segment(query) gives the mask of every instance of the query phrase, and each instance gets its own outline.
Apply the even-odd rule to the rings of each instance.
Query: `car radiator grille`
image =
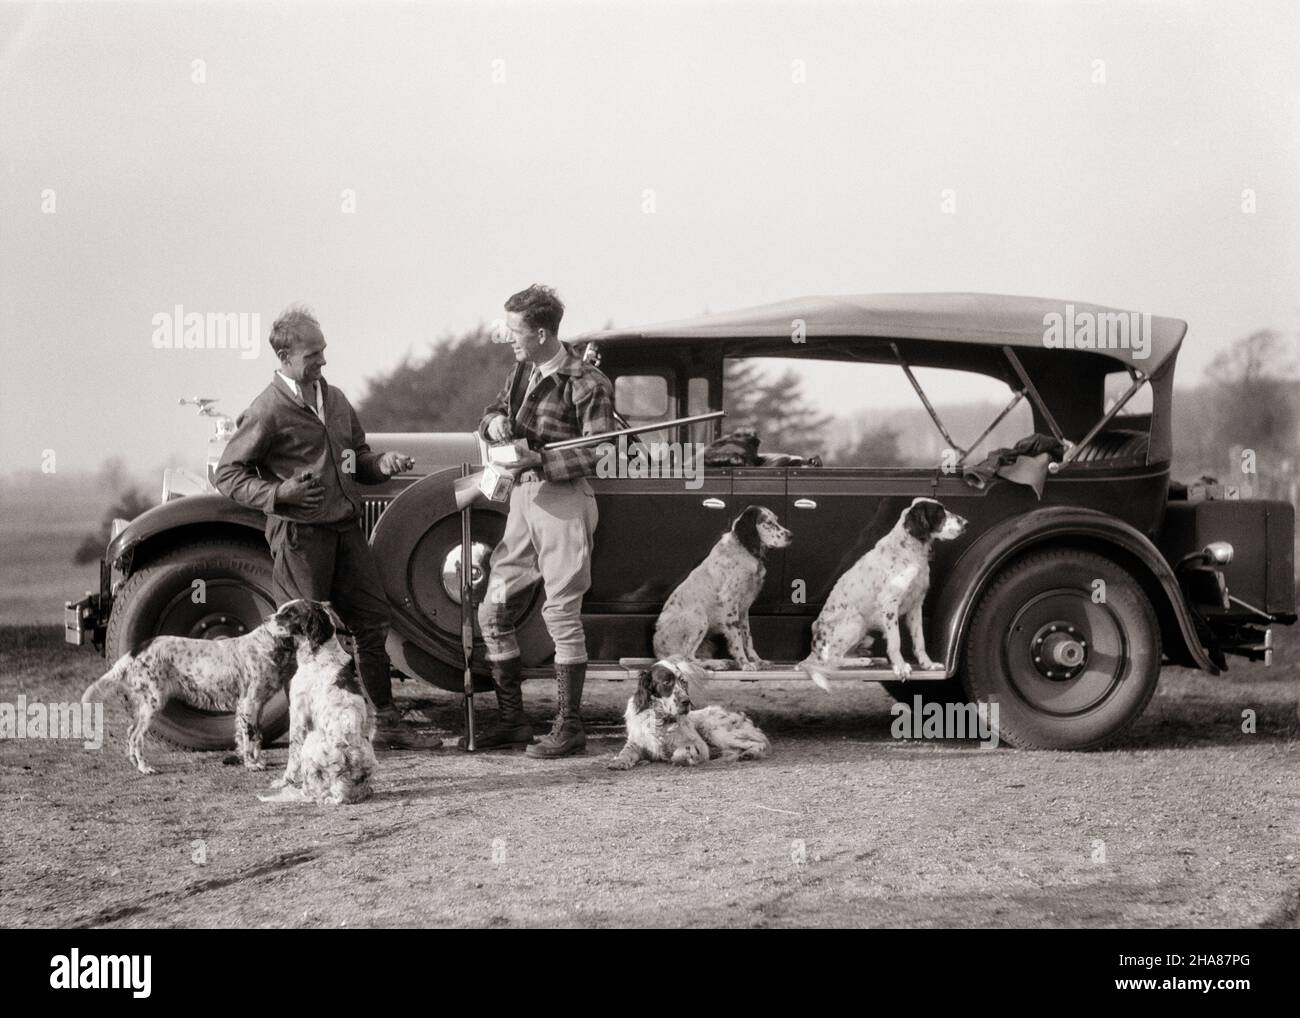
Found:
[[[392,498],[364,498],[362,518],[364,532],[367,538],[370,537],[380,517],[391,502]]]

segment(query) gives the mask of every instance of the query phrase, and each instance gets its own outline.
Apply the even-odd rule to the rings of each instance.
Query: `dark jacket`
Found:
[[[361,514],[363,503],[358,484],[379,484],[389,479],[378,468],[379,453],[371,452],[357,417],[345,395],[322,380],[324,423],[276,375],[270,384],[237,420],[237,431],[226,446],[213,477],[218,490],[244,506],[296,522],[313,523],[348,523]],[[297,505],[277,505],[275,494],[280,482],[297,476],[302,470],[309,470],[326,491],[322,506],[312,513]]]

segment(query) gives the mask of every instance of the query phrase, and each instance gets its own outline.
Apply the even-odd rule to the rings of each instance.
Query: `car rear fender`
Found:
[[[1220,671],[1197,637],[1195,623],[1170,565],[1146,536],[1127,523],[1095,510],[1070,507],[1046,507],[1016,517],[980,536],[964,551],[942,583],[932,618],[932,626],[945,635],[944,659],[951,673],[959,668],[972,617],[980,597],[999,571],[1011,560],[1027,552],[1049,547],[1078,547],[1104,554],[1128,570],[1148,594],[1160,620],[1165,654],[1175,662],[1188,664],[1217,675]]]

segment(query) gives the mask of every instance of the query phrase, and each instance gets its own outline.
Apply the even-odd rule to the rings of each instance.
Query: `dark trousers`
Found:
[[[390,617],[389,609],[369,546],[358,522],[340,529],[338,524],[306,524],[269,516],[266,534],[273,558],[273,584],[277,605],[299,598],[329,602],[354,635],[358,674],[373,703],[381,708],[391,704],[390,662],[385,647]]]

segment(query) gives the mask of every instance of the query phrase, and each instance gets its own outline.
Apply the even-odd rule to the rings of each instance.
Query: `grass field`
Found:
[[[62,624],[63,602],[80,598],[87,589],[98,589],[98,565],[74,565],[72,555],[87,534],[95,533],[112,497],[89,480],[74,481],[62,478],[51,478],[47,486],[34,481],[21,486],[0,486],[0,625]]]
[[[715,695],[753,715],[773,741],[773,756],[762,763],[609,772],[604,761],[621,746],[621,711],[628,684],[593,683],[586,703],[592,737],[588,756],[547,763],[516,754],[382,753],[373,801],[337,809],[262,804],[255,798],[274,774],[221,766],[220,755],[150,749],[158,776],[137,775],[120,755],[126,717],[115,704],[106,713],[108,740],[100,752],[53,740],[0,741],[0,852],[5,860],[0,926],[693,926],[1294,927],[1300,924],[1300,786],[1297,664],[1272,668],[1243,664],[1222,678],[1168,668],[1144,717],[1110,750],[1076,754],[979,749],[972,744],[894,740],[887,695],[869,684],[827,695],[808,684],[717,684]],[[63,647],[57,628],[0,628],[0,702],[73,700],[105,667],[91,652]],[[460,729],[459,698],[407,682],[398,695],[449,737]],[[546,724],[555,701],[545,683],[528,683],[524,696],[536,724]],[[1282,630],[1277,657],[1285,663],[1300,655],[1300,634]],[[1255,711],[1256,731],[1242,732],[1243,711]],[[269,750],[272,767],[284,765],[281,747]]]

